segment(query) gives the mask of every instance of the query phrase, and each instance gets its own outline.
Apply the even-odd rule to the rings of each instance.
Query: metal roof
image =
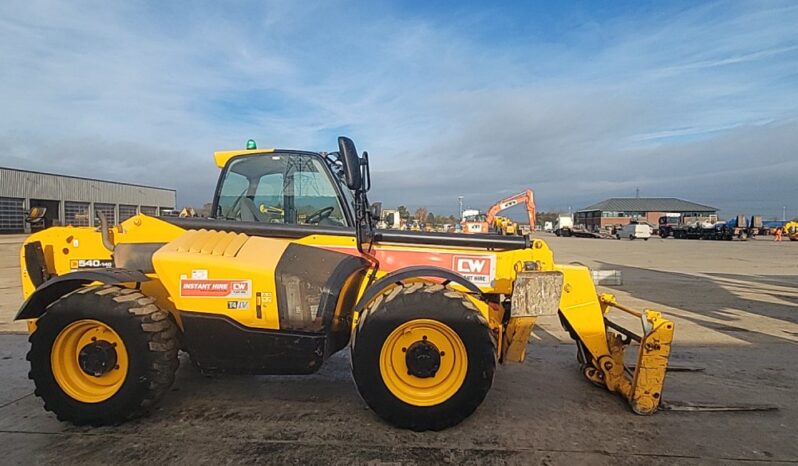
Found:
[[[717,212],[717,208],[676,198],[611,198],[579,210],[579,212],[600,211],[665,212]]]
[[[0,170],[4,170],[38,175],[42,175],[79,180],[96,182],[109,183],[128,186],[169,191],[177,192],[174,188],[169,188],[138,184],[108,180],[69,175],[22,169],[0,166]]]
[[[65,176],[46,173],[0,167],[0,197],[9,198],[120,204],[142,206],[174,208],[176,201],[176,191],[172,189],[154,187],[71,176]]]

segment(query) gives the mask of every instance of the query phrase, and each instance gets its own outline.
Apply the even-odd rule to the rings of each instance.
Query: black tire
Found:
[[[138,290],[105,285],[82,288],[61,298],[51,305],[37,321],[36,331],[29,338],[31,348],[26,357],[32,366],[28,376],[36,384],[35,394],[43,400],[45,409],[53,412],[60,421],[67,421],[77,425],[115,425],[147,413],[148,409],[160,400],[174,381],[174,375],[179,363],[177,356],[179,345],[178,329],[171,315],[155,305],[155,298],[147,297]],[[128,371],[120,388],[108,399],[95,403],[82,402],[73,398],[63,390],[54,377],[51,362],[51,350],[56,339],[63,329],[74,322],[85,319],[97,320],[114,330],[122,340],[127,351]]]
[[[440,285],[417,283],[391,289],[376,299],[361,316],[352,346],[353,376],[360,394],[372,410],[383,419],[396,426],[417,431],[440,430],[456,425],[465,419],[481,404],[491,387],[496,363],[496,344],[484,318],[463,294]],[[380,369],[380,356],[383,344],[395,328],[413,319],[432,319],[445,324],[457,334],[465,346],[468,363],[465,378],[458,391],[442,403],[432,406],[417,406],[406,403],[394,395],[385,384]]]

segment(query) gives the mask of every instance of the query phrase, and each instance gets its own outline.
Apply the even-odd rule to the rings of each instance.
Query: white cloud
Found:
[[[795,42],[798,8],[791,4],[717,3],[668,14],[626,15],[608,19],[592,18],[589,11],[573,33],[547,37],[542,32],[500,41],[471,33],[490,17],[479,15],[411,16],[385,4],[281,2],[194,5],[22,1],[0,3],[0,103],[0,164],[178,187],[180,202],[197,205],[210,197],[216,173],[209,156],[213,150],[240,146],[251,136],[261,144],[329,151],[339,133],[348,134],[372,154],[376,193],[387,204],[425,205],[437,212],[454,212],[458,194],[465,194],[468,205],[483,207],[502,196],[532,186],[542,208],[578,207],[612,195],[632,195],[636,186],[646,195],[680,196],[713,203],[730,212],[745,204],[758,213],[779,213],[785,199],[798,199],[795,183],[775,185],[789,170],[798,132],[793,132],[798,98],[798,46]],[[732,182],[748,175],[759,185]]]

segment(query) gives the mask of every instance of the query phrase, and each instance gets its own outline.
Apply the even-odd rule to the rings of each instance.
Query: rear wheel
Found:
[[[353,375],[360,394],[375,413],[396,426],[419,431],[444,429],[457,424],[467,417],[481,404],[492,384],[496,361],[495,343],[484,319],[474,306],[463,294],[438,285],[414,283],[393,288],[375,300],[366,310],[358,327],[352,349]]]
[[[38,319],[36,329],[29,339],[31,347],[27,357],[31,365],[29,376],[36,384],[35,394],[44,400],[45,409],[54,412],[58,419],[80,425],[85,424],[97,425],[116,424],[146,413],[147,409],[161,398],[172,384],[177,367],[178,335],[177,327],[169,313],[155,306],[153,298],[145,296],[138,290],[102,285],[82,288],[59,299]]]

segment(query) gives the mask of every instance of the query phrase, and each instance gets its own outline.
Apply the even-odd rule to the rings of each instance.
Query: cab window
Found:
[[[217,216],[223,219],[266,223],[307,224],[335,226],[346,226],[347,222],[335,188],[330,178],[329,172],[320,160],[308,155],[294,154],[268,153],[268,154],[248,156],[233,160],[226,170],[220,191]]]

